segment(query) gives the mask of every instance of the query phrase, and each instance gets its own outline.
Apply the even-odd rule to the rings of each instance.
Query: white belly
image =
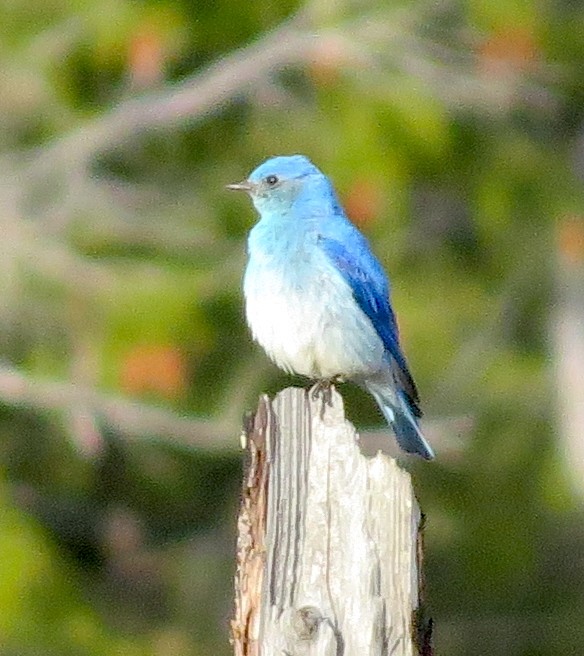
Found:
[[[250,261],[244,280],[244,291],[246,299],[246,317],[255,340],[262,346],[273,361],[284,370],[319,379],[340,375],[348,378],[369,375],[383,368],[383,345],[368,317],[358,307],[347,284],[331,266],[318,267],[319,274],[310,275],[288,270],[279,272],[255,266]]]

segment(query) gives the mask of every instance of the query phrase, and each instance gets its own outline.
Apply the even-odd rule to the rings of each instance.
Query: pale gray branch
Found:
[[[273,72],[290,65],[309,60],[313,55],[313,46],[316,41],[315,37],[295,27],[293,22],[286,22],[283,26],[251,45],[233,52],[199,72],[171,87],[122,102],[108,113],[72,131],[44,149],[33,166],[43,169],[56,160],[69,163],[84,163],[98,153],[116,147],[128,139],[150,129],[171,127],[181,122],[201,119]]]
[[[111,394],[107,394],[69,382],[63,382],[35,379],[14,368],[7,366],[0,366],[0,402],[10,406],[27,407],[36,410],[51,410],[68,411],[75,408],[86,408],[128,438],[142,438],[146,436],[155,436],[180,446],[210,449],[235,449],[239,447],[234,426],[224,426],[223,422],[182,416],[170,411],[133,401]]]
[[[557,406],[557,418],[559,426],[559,441],[573,490],[584,497],[584,300],[584,249],[572,246],[572,252],[559,252],[556,277],[556,300],[553,306],[552,319],[550,328],[554,354],[555,391]],[[572,244],[584,244],[584,226],[579,220],[565,221],[561,228],[569,237]]]
[[[238,409],[244,402],[243,394],[231,396],[235,389],[226,395],[225,412],[217,419],[204,419],[179,415],[175,412],[128,399],[118,395],[105,393],[88,386],[68,381],[59,381],[35,378],[10,365],[0,365],[0,404],[29,408],[36,411],[56,410],[68,413],[79,410],[101,419],[127,439],[159,438],[166,442],[189,448],[220,449],[235,450],[239,448],[237,436],[240,413]],[[424,423],[424,430],[435,447],[439,457],[449,459],[461,451],[460,436],[468,433],[472,424],[470,418],[456,418],[436,419]],[[380,451],[401,457],[390,428],[361,431],[361,448],[365,454],[373,454]],[[253,359],[244,369],[250,375]]]
[[[460,56],[441,59],[431,49],[433,44],[416,35],[415,12],[393,12],[389,14],[364,16],[333,27],[312,29],[297,15],[248,46],[236,50],[176,84],[123,101],[108,112],[90,122],[84,124],[44,148],[32,163],[31,171],[47,172],[56,162],[73,168],[87,164],[93,156],[116,147],[147,130],[167,129],[181,123],[201,120],[235,98],[268,79],[271,74],[287,67],[313,62],[326,64],[330,55],[341,66],[355,66],[359,71],[369,67],[380,54],[388,53],[390,62],[407,75],[422,79],[449,104],[472,102],[474,97],[480,103],[510,92],[508,79],[504,84],[494,80],[483,80],[477,75],[468,52],[463,63]],[[453,99],[443,94],[444,86],[450,88],[458,82],[460,97]],[[520,86],[526,79],[519,74],[511,86]],[[470,85],[474,94],[470,97],[466,89]],[[387,66],[383,66],[383,77],[387,75]]]

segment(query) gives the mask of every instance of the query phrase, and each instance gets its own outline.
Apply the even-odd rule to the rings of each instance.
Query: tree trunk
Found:
[[[584,496],[584,302],[584,222],[580,217],[563,221],[560,225],[560,233],[556,291],[557,298],[552,308],[552,334],[555,350],[555,365],[560,444],[573,490],[580,496]]]
[[[239,519],[235,611],[232,629],[235,656],[431,656],[431,622],[423,622],[421,611],[421,516],[408,473],[400,469],[394,460],[380,453],[372,459],[361,454],[355,429],[345,418],[341,396],[333,389],[330,404],[301,389],[289,388],[280,393],[272,404],[265,395],[245,431],[248,454],[248,464]]]

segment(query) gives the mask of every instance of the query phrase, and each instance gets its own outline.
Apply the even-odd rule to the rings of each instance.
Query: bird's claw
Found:
[[[319,381],[311,388],[311,400],[316,401],[320,398],[322,398],[324,404],[331,406],[332,404],[332,390],[333,384],[331,379],[324,379]]]
[[[326,406],[332,407],[332,395],[334,388],[334,384],[338,382],[343,382],[343,379],[339,376],[332,378],[319,380],[311,389],[310,394],[312,400],[317,401],[320,397],[322,400],[321,415],[321,419],[323,418]]]

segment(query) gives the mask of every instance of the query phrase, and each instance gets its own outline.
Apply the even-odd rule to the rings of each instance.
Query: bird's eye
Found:
[[[269,175],[265,178],[265,182],[270,186],[275,186],[278,182],[279,180],[277,176],[272,174],[273,175]]]

